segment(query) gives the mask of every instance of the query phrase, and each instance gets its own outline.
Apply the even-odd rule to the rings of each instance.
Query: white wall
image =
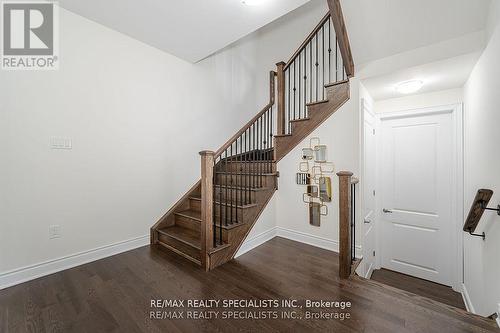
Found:
[[[59,72],[0,72],[0,280],[7,272],[136,238],[146,243],[150,228],[199,178],[199,150],[216,149],[268,102],[269,70],[275,69],[275,63],[288,58],[326,12],[324,0],[312,2],[198,64],[193,65],[67,11],[61,9],[61,62]],[[270,204],[250,237],[275,227],[274,204]],[[73,141],[73,150],[49,150],[50,136],[70,137]],[[48,240],[49,225],[61,225],[62,238]]]
[[[205,148],[216,148],[256,110],[256,96],[251,87],[256,80],[253,68],[239,68],[236,63],[246,61],[245,57],[226,52],[195,66],[61,9],[61,62],[59,72],[1,72],[0,77],[0,99],[2,143],[2,193],[5,198],[1,212],[0,273],[149,234],[148,229],[199,177],[199,151]],[[49,150],[50,136],[70,137],[73,141],[73,150]],[[61,225],[62,239],[48,240],[48,225]],[[242,78],[247,86],[231,82]],[[224,126],[220,126],[220,119],[225,119]]]
[[[277,226],[286,236],[338,251],[338,238],[339,234],[338,227],[338,178],[334,173],[332,176],[333,198],[331,203],[327,203],[329,211],[328,216],[321,218],[321,228],[309,225],[309,208],[302,200],[305,187],[301,185],[296,185],[295,176],[299,169],[302,153],[302,148],[309,147],[310,137],[319,137],[322,143],[328,146],[327,159],[335,164],[335,173],[339,171],[352,171],[355,175],[359,175],[359,81],[352,78],[351,83],[351,99],[278,163],[278,168],[280,172],[279,185],[279,193],[276,204]]]
[[[457,104],[463,102],[463,90],[460,88],[454,89],[434,92],[430,93],[405,96],[397,98],[376,101],[374,105],[374,109],[376,113],[383,113],[403,111],[439,106]]]
[[[481,188],[492,189],[495,193],[490,203],[493,207],[500,203],[500,156],[496,153],[500,139],[500,133],[498,125],[500,121],[500,64],[499,60],[500,48],[500,28],[498,24],[492,35],[488,45],[472,73],[464,89],[465,117],[465,183],[464,212],[466,216],[477,190]],[[477,233],[486,232],[486,241],[466,235],[464,241],[464,283],[476,312],[484,316],[488,316],[497,311],[500,300],[500,217],[492,212],[485,212],[477,230]]]

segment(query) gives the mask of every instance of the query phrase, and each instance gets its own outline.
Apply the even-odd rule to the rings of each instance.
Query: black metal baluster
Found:
[[[338,40],[336,36],[335,41],[336,39],[335,46],[336,49],[335,54],[335,73],[336,83],[338,80]]]
[[[256,155],[256,129],[255,122],[252,126],[253,128],[252,143],[253,141],[252,153],[253,151],[252,166],[252,188],[255,188],[256,186],[256,175],[254,171],[255,167]]]
[[[350,210],[350,232],[351,254],[351,260],[352,262],[353,255],[352,251],[353,243],[352,222],[353,208],[352,204],[353,200],[352,185],[351,183],[350,188],[350,203],[351,201]]]
[[[289,67],[288,70],[288,111],[288,118],[286,124],[289,124],[285,127],[287,127],[287,134],[291,133],[290,132],[289,122],[291,118],[291,67]]]
[[[315,62],[316,70],[316,83],[315,90],[316,96],[316,100],[317,102],[319,97],[318,95],[319,77],[319,62],[318,55],[319,51],[318,42],[318,34],[316,34],[316,64]]]
[[[271,112],[270,116],[271,120],[271,131],[270,138],[271,148],[274,150],[274,141],[273,135],[274,131],[273,124],[273,107],[271,107]],[[271,155],[271,165],[272,171],[274,171],[273,168],[274,155],[275,154]],[[273,150],[273,154],[274,152]]]
[[[293,66],[293,105],[293,118],[295,121],[296,117],[296,62],[294,59]],[[290,133],[291,131],[291,124],[289,122],[290,129]]]
[[[217,224],[216,213],[216,207],[212,207],[213,214],[212,218],[213,224],[213,246],[217,248],[217,227],[216,222]],[[216,194],[216,175],[215,173],[213,176],[212,182],[213,188],[213,197],[215,200]],[[215,158],[214,161],[214,170],[217,171],[217,158]]]
[[[214,203],[215,203],[215,199],[218,193],[217,177],[218,165],[218,157],[214,157],[214,172],[212,182],[213,180],[213,186],[214,190],[213,197],[214,199],[212,204],[213,206],[213,238],[214,236],[213,243],[214,247],[217,247],[218,244],[217,239],[217,223],[218,219],[217,214],[217,208]]]
[[[298,68],[299,66],[298,81],[298,119],[301,119],[301,53],[299,53],[298,58]]]
[[[332,53],[331,44],[331,20],[329,17],[328,22],[328,83],[331,83],[331,51]]]
[[[235,220],[237,223],[238,219],[238,215],[239,199],[239,193],[238,191],[240,182],[243,175],[240,175],[237,179],[236,183],[235,192],[234,191],[235,197],[236,207],[235,216]],[[236,169],[236,171],[241,173],[243,172],[239,171],[241,164],[239,160],[240,157],[238,153],[238,142],[239,138],[237,138],[235,147],[236,151],[236,157],[235,155],[236,162],[235,162],[237,166]]]
[[[313,66],[313,49],[312,38],[311,41],[307,44],[309,44],[310,56],[310,63],[309,61],[310,67],[309,73],[310,75],[309,82],[310,88],[309,103],[312,103],[313,93]]]
[[[243,170],[243,166],[245,165],[243,162],[243,133],[240,138],[240,169]],[[244,180],[244,176],[243,175],[241,180],[240,197],[240,202],[243,203],[244,199],[243,194],[244,196],[243,184]]]
[[[235,182],[235,180],[239,177],[234,173],[233,164],[233,142],[230,147],[230,161],[231,169],[230,167],[231,175],[231,184],[229,196],[230,198],[230,217],[229,224],[233,224],[233,190]]]
[[[228,214],[227,209],[227,204],[228,186],[227,159],[227,148],[224,153],[224,165],[225,189],[225,196],[226,200],[224,200],[224,223],[227,227],[227,218]],[[223,201],[221,197],[219,200],[219,205],[223,205]]]
[[[263,152],[262,132],[263,128],[263,119],[262,115],[259,119],[259,125],[260,129],[259,134],[259,144],[260,148],[259,159],[259,170],[260,174],[259,181],[259,186],[262,187],[263,169],[263,164],[262,166],[263,158],[262,156]]]
[[[271,162],[270,163],[271,157],[270,159],[271,153],[271,130],[272,132],[271,125],[271,115],[272,105],[271,107],[267,112],[267,123],[268,129],[266,139],[267,137],[268,142],[267,147],[268,147],[267,156],[266,156],[268,161],[267,162],[267,169],[269,173],[272,173]]]
[[[322,72],[322,98],[324,101],[325,97],[325,87],[324,89],[325,83],[325,41],[324,30],[325,32],[324,26],[326,25],[323,25],[322,28]]]
[[[353,259],[356,259],[355,253],[356,249],[356,184],[353,184]]]
[[[307,118],[308,114],[307,116],[307,49],[307,45],[304,49],[304,102],[303,100],[304,108],[304,118]]]
[[[222,243],[222,227],[223,221],[222,206],[223,205],[219,204],[219,224],[220,237],[219,239],[221,245]],[[222,181],[219,181],[219,200],[220,202],[223,194],[223,192]],[[221,156],[219,158],[219,170],[222,170],[222,153]],[[220,180],[222,179],[222,175],[221,174]],[[214,205],[216,205],[215,200],[214,201]]]

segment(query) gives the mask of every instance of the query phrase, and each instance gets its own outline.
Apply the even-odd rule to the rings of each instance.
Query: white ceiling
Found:
[[[261,6],[249,6],[242,4],[241,0],[99,0],[59,0],[61,7],[137,39],[157,48],[191,62],[196,62],[210,55],[276,19],[308,2],[310,0],[266,0]]]
[[[403,52],[457,37],[473,32],[485,29],[490,4],[492,0],[342,0],[342,4],[355,62],[358,66],[365,63]]]
[[[398,83],[414,79],[423,80],[424,86],[417,94],[462,87],[468,78],[486,42],[485,32],[491,0],[342,0],[342,4],[356,67],[356,76],[361,79],[371,96],[376,100],[394,98],[403,96],[395,91],[395,87]]]
[[[481,53],[479,51],[474,53],[468,54],[436,62],[400,70],[390,74],[373,77],[363,80],[363,84],[374,100],[381,100],[405,96],[395,91],[396,84],[411,80],[421,80],[424,84],[421,90],[414,94],[419,94],[462,87],[468,78]]]

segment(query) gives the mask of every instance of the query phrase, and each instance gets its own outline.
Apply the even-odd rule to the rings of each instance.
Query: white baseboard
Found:
[[[372,275],[374,269],[374,265],[372,264],[371,263],[367,271],[366,272],[364,277],[367,279],[371,279],[371,275]]]
[[[277,236],[277,227],[274,227],[270,229],[251,238],[252,239],[247,239],[242,245],[235,256],[235,258],[236,258],[261,245]]]
[[[235,257],[236,258],[261,245],[275,237],[280,237],[306,244],[338,253],[339,249],[338,241],[289,229],[281,227],[274,227],[264,232],[245,241],[237,253]],[[356,257],[361,258],[362,246],[356,246]]]
[[[0,274],[0,290],[25,282],[84,264],[138,248],[149,244],[149,235],[144,236],[83,252],[29,266]],[[338,252],[338,241],[333,240],[281,227],[274,227],[245,241],[240,248],[235,257],[236,258],[261,245],[277,236],[331,251]],[[357,258],[361,252],[361,246],[356,246]]]
[[[109,245],[52,260],[6,272],[0,274],[0,290],[38,278],[71,268],[114,255],[148,245],[150,241],[150,235],[143,236]]]
[[[314,246],[320,248],[336,252],[340,251],[339,250],[339,246],[338,241],[336,241],[321,237],[293,230],[281,227],[277,227],[277,236],[291,240],[303,243]]]
[[[476,314],[476,312],[471,300],[465,284],[462,283],[462,289],[461,293],[465,304],[466,310],[471,313]]]

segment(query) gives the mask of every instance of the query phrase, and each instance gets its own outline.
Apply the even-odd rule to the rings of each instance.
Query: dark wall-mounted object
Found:
[[[309,205],[309,217],[310,225],[319,227],[321,222],[321,204],[315,202],[311,202]]]
[[[485,209],[491,210],[487,206],[493,194],[493,191],[489,189],[480,189],[477,193],[470,210],[467,218],[464,225],[463,230],[474,236],[485,238],[485,234],[474,234],[474,230],[475,231],[483,214]]]
[[[310,174],[306,173],[297,173],[296,176],[296,183],[299,185],[309,185],[310,183]]]
[[[314,185],[308,185],[307,188],[307,193],[310,197],[314,197],[315,198],[319,197],[319,191],[318,186]]]

